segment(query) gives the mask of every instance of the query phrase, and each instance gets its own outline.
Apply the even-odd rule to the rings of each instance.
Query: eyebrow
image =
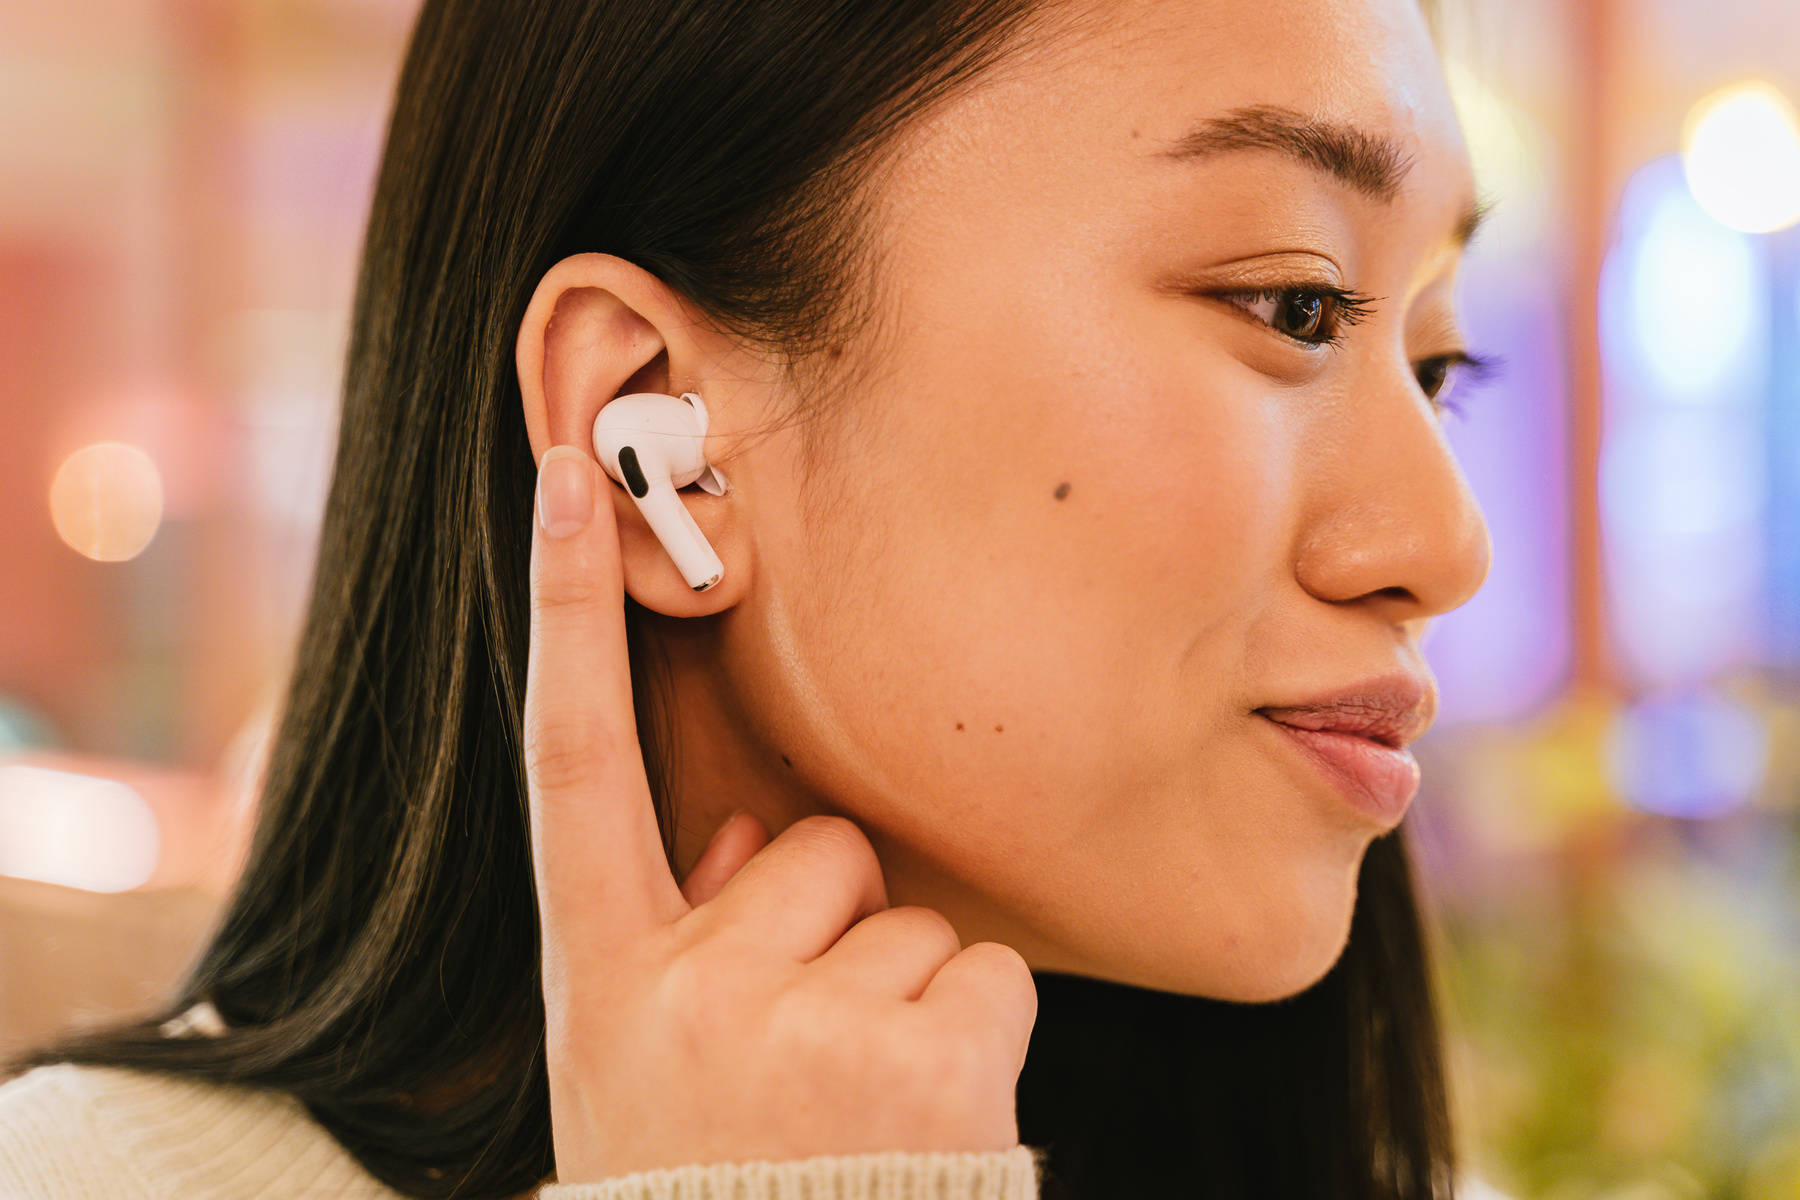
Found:
[[[1296,111],[1269,104],[1236,109],[1223,116],[1206,119],[1176,142],[1166,153],[1176,159],[1194,159],[1227,152],[1260,149],[1278,151],[1337,178],[1366,195],[1384,202],[1393,200],[1414,159],[1399,143],[1346,125],[1309,118]],[[1465,225],[1471,237],[1482,213],[1477,208],[1457,229],[1460,236]]]

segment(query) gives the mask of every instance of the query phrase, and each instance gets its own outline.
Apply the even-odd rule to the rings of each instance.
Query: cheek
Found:
[[[1258,647],[1291,618],[1297,595],[1292,556],[1305,476],[1295,402],[1202,335],[1196,313],[1161,297],[1117,306],[1011,308],[1004,323],[982,329],[967,310],[940,328],[916,326],[903,349],[906,375],[856,401],[866,417],[845,422],[803,530],[785,541],[779,568],[790,614],[778,669],[800,706],[785,724],[807,781],[888,847],[1017,921],[1106,977],[1247,999],[1283,994],[1326,969],[1341,943],[1364,835],[1339,828],[1270,753],[1256,707]],[[936,904],[932,888],[889,874],[896,901]]]
[[[1061,320],[1055,312],[1015,313],[1011,328],[1038,332],[1029,345],[992,336],[925,339],[910,348],[905,392],[876,399],[881,416],[835,454],[846,464],[808,542],[838,549],[794,565],[810,577],[796,592],[806,652],[846,743],[861,760],[841,781],[863,794],[863,817],[890,833],[976,856],[972,830],[1004,841],[1026,821],[1078,832],[1114,819],[1120,791],[1169,788],[1172,774],[1187,777],[1211,730],[1228,737],[1246,638],[1290,571],[1284,532],[1292,513],[1293,442],[1274,405],[1235,362],[1178,329],[1179,307],[1167,330],[1145,321]]]

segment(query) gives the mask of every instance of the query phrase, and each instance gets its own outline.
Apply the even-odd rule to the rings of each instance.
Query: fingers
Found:
[[[687,908],[667,867],[636,734],[624,625],[622,572],[610,489],[599,486],[598,464],[573,447],[553,447],[544,454],[540,470],[531,564],[531,629],[525,710],[525,761],[530,799],[534,865],[547,935],[566,929],[582,944],[615,939],[680,916]]]
[[[911,1000],[919,999],[940,969],[963,949],[951,923],[935,911],[922,907],[904,906],[875,913],[852,926],[833,947],[813,963],[813,970],[834,986],[869,990],[883,995]]]
[[[813,816],[797,821],[740,869],[705,910],[695,912],[723,935],[752,938],[760,947],[808,963],[827,951],[856,922],[887,907],[885,886],[873,848],[857,826],[840,817]]]
[[[979,942],[966,948],[939,968],[920,998],[921,1005],[938,1010],[953,1025],[967,1029],[991,1029],[1003,1046],[1016,1051],[1018,1064],[1022,1066],[1037,1012],[1037,995],[1029,967],[1016,951],[999,943]]]
[[[738,812],[721,825],[681,885],[681,891],[688,904],[697,907],[713,899],[730,879],[769,842],[769,834],[759,819],[747,812]]]

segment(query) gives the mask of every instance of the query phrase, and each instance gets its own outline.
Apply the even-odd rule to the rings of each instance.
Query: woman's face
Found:
[[[682,761],[679,861],[690,862],[727,811],[747,806],[775,829],[810,811],[851,816],[880,851],[893,903],[925,903],[949,915],[963,939],[1007,941],[1034,965],[1226,999],[1272,999],[1305,988],[1342,950],[1366,845],[1397,823],[1411,790],[1410,761],[1385,746],[1422,733],[1434,703],[1418,644],[1427,619],[1467,600],[1486,573],[1487,532],[1445,443],[1427,386],[1463,348],[1453,312],[1453,273],[1473,216],[1470,170],[1430,37],[1414,1],[1146,0],[1099,5],[1070,30],[1029,44],[970,90],[908,130],[871,186],[876,318],[843,355],[824,422],[733,440],[776,420],[794,395],[750,379],[708,381],[747,570],[740,600],[713,622],[684,622],[672,645]]]

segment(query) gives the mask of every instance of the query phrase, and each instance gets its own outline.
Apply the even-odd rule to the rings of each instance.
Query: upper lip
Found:
[[[1360,736],[1395,749],[1402,749],[1422,735],[1431,724],[1435,713],[1435,692],[1428,680],[1411,674],[1397,674],[1362,682],[1337,692],[1290,704],[1263,707],[1255,710],[1272,721],[1301,730],[1345,733]]]

